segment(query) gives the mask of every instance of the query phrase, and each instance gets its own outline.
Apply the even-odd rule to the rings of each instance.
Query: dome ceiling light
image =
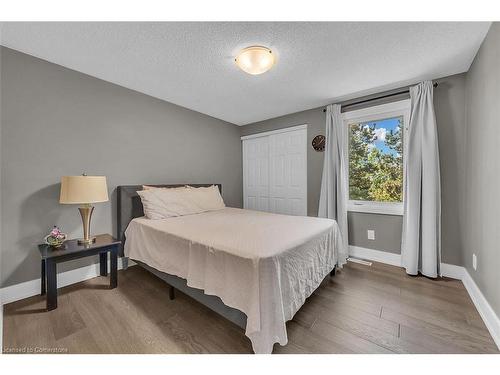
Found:
[[[248,74],[257,75],[264,73],[271,69],[275,62],[275,58],[273,53],[269,48],[262,46],[251,46],[241,50],[238,55],[235,59],[235,61],[239,68]]]

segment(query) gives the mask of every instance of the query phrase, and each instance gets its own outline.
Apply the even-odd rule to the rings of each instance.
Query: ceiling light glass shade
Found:
[[[253,47],[248,47],[240,51],[235,61],[239,68],[248,74],[257,75],[264,73],[270,69],[274,64],[275,60],[274,55],[270,49],[262,46],[251,46]]]

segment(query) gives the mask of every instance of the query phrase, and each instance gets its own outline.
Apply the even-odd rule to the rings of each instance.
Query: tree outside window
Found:
[[[403,198],[403,117],[401,116],[372,121],[349,123],[349,200],[387,202],[402,202]]]

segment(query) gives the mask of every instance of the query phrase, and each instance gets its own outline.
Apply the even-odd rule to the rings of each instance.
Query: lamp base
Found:
[[[96,241],[96,237],[92,237],[88,239],[81,238],[77,240],[77,243],[80,245],[86,245],[94,243]]]
[[[79,211],[82,219],[83,227],[83,237],[78,240],[78,245],[86,245],[91,244],[95,241],[95,237],[90,237],[90,224],[93,211],[94,207],[89,204],[86,204],[79,208]]]

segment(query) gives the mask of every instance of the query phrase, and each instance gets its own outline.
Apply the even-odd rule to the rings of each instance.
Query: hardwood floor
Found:
[[[431,280],[423,277],[409,277],[399,268],[377,263],[370,267],[354,263],[350,263],[333,278],[327,280],[306,302],[293,319],[287,323],[289,342],[284,348],[275,344],[274,353],[499,353],[497,348],[461,282],[450,279]],[[243,330],[181,293],[172,302],[168,297],[168,288],[165,283],[138,266],[119,272],[119,287],[109,291],[107,278],[101,277],[60,289],[58,308],[46,313],[44,297],[37,296],[6,305],[4,315],[4,353],[16,348],[20,350],[53,351],[76,353],[252,353],[251,346]]]

